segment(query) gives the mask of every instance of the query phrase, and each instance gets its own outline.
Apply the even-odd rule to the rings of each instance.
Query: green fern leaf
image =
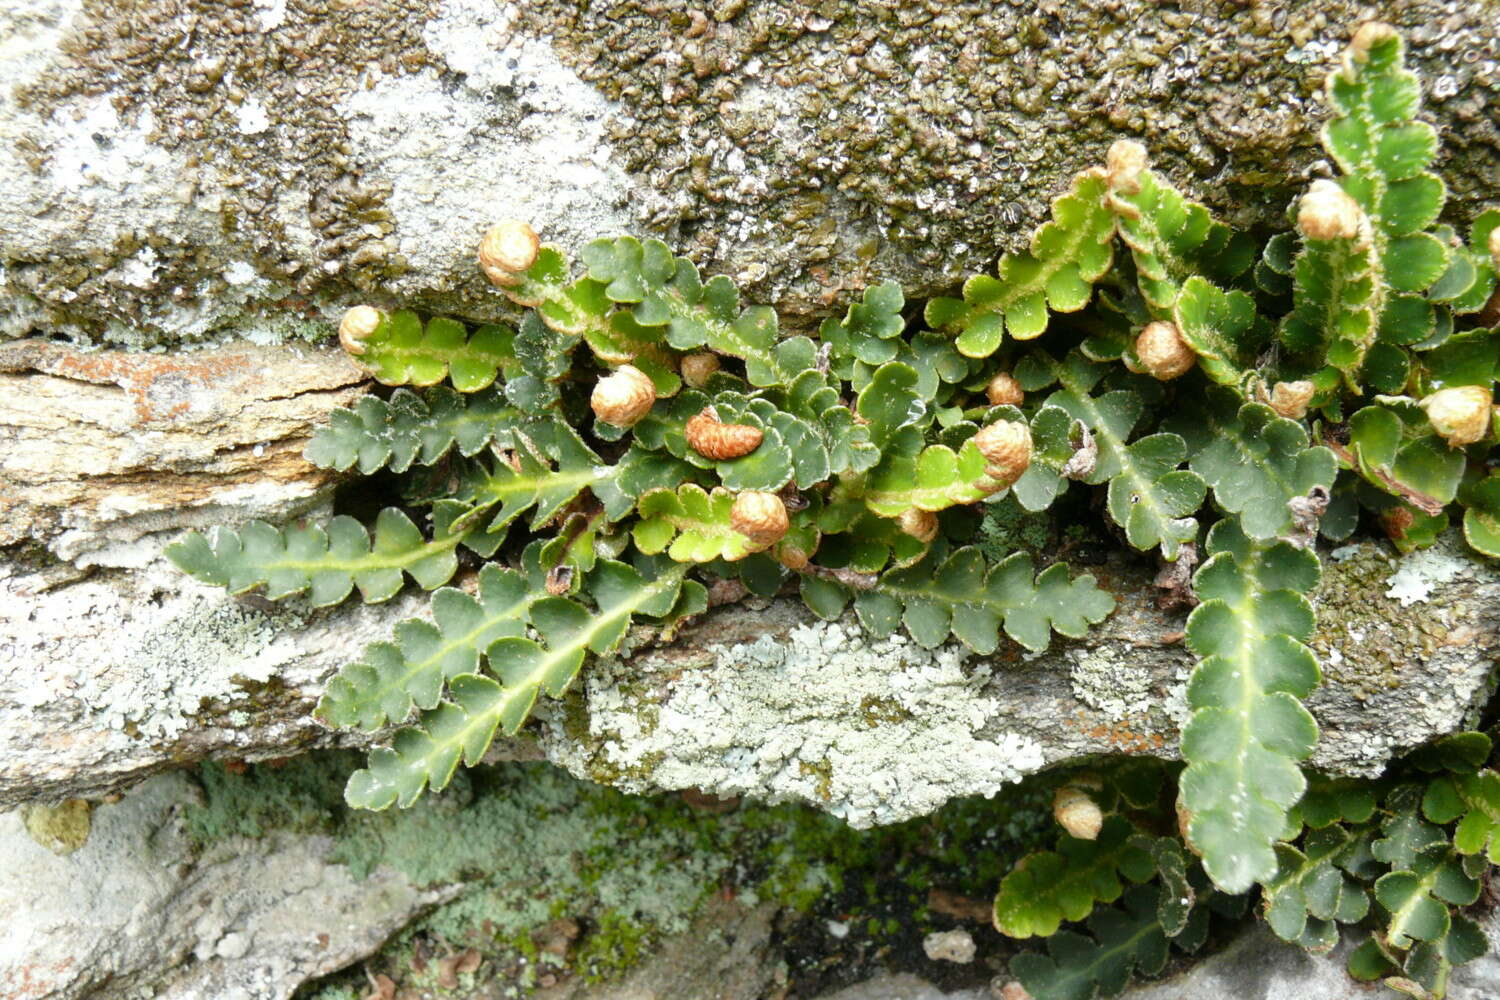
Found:
[[[851,304],[844,318],[840,320],[830,317],[821,324],[819,335],[821,341],[829,346],[834,357],[855,359],[868,365],[877,366],[895,360],[903,344],[898,338],[906,324],[901,312],[905,305],[904,295],[899,285],[890,280],[865,289],[862,301]]]
[[[956,335],[959,352],[970,358],[988,357],[998,349],[1007,331],[1013,340],[1032,340],[1046,330],[1049,310],[1062,313],[1076,312],[1088,303],[1094,283],[1111,267],[1114,220],[1103,204],[1105,185],[1101,171],[1086,171],[1075,178],[1071,190],[1053,201],[1051,220],[1035,232],[1028,251],[1004,254],[999,263],[996,278],[978,274],[965,283],[962,299],[936,298],[927,303],[925,318],[930,327]]]
[[[433,318],[425,326],[414,312],[404,310],[385,315],[375,331],[360,343],[363,350],[356,360],[369,369],[381,384],[431,386],[448,377],[459,392],[475,392],[492,384],[500,370],[514,363],[513,331],[498,325],[482,326],[470,334],[460,322],[445,318]]]
[[[1477,217],[1473,225],[1469,245],[1454,253],[1455,262],[1467,261],[1472,269],[1472,276],[1465,285],[1462,271],[1451,279],[1447,274],[1429,290],[1429,299],[1448,302],[1455,314],[1468,314],[1477,312],[1484,308],[1493,295],[1497,284],[1497,269],[1493,256],[1487,251],[1493,230],[1500,228],[1500,209],[1488,209]]]
[[[1008,937],[1022,939],[1033,936],[1049,937],[1057,932],[1063,921],[1082,921],[1100,904],[1112,903],[1121,896],[1127,883],[1143,883],[1158,871],[1149,848],[1134,836],[1134,827],[1121,816],[1108,817],[1096,840],[1082,840],[1063,833],[1058,840],[1057,851],[1040,851],[1025,856],[1002,881],[994,905],[994,927]]]
[[[1491,864],[1500,863],[1500,773],[1486,769],[1477,773],[1459,776],[1455,781],[1461,806],[1461,815],[1454,837],[1454,847],[1460,853],[1466,855],[1483,855]]]
[[[1466,872],[1457,855],[1444,843],[1424,850],[1413,858],[1408,868],[1387,873],[1374,884],[1374,896],[1388,916],[1385,938],[1391,947],[1404,950],[1419,941],[1428,942],[1438,941],[1447,935],[1451,927],[1450,906],[1471,905],[1479,896],[1480,882]]]
[[[1500,557],[1500,476],[1491,475],[1481,480],[1465,491],[1466,506],[1463,523],[1464,535],[1470,546],[1479,552],[1492,557]]]
[[[314,715],[328,725],[372,732],[387,724],[404,722],[413,706],[425,710],[436,707],[445,683],[458,675],[476,673],[480,656],[498,637],[523,635],[529,606],[536,598],[521,575],[491,564],[479,573],[477,598],[455,588],[439,588],[432,596],[433,623],[413,618],[397,624],[394,641],[368,644],[360,661],[344,666],[330,681]]]
[[[1133,974],[1154,975],[1162,970],[1169,954],[1168,938],[1158,917],[1159,886],[1136,886],[1124,894],[1124,909],[1103,909],[1095,912],[1087,924],[1093,938],[1071,931],[1062,931],[1047,940],[1047,954],[1023,952],[1011,960],[1011,971],[1035,1000],[1092,1000],[1117,994],[1125,988]]]
[[[477,765],[499,729],[511,735],[526,721],[540,693],[562,697],[589,653],[604,655],[616,649],[625,636],[633,615],[671,615],[685,587],[702,589],[700,585],[684,582],[684,565],[647,560],[640,568],[605,560],[590,575],[588,590],[597,605],[594,613],[563,597],[540,598],[530,606],[529,619],[542,641],[516,636],[496,639],[487,650],[488,674],[464,673],[449,680],[449,700],[422,714],[419,724],[398,731],[390,747],[372,750],[368,767],[350,776],[344,797],[352,807],[374,809],[412,805],[428,786],[436,791],[446,787],[459,763]]]
[[[1353,415],[1349,422],[1349,440],[1344,463],[1373,485],[1410,503],[1425,514],[1436,516],[1457,496],[1465,467],[1463,451],[1449,448],[1434,432],[1423,411],[1408,399],[1404,404],[1392,399],[1388,404],[1365,407]]]
[[[1254,300],[1243,291],[1224,292],[1195,274],[1184,282],[1174,304],[1173,316],[1180,334],[1199,356],[1198,366],[1213,380],[1224,385],[1238,385],[1253,364],[1256,352],[1264,345],[1263,329],[1257,324]]]
[[[1257,403],[1243,403],[1238,393],[1223,387],[1209,387],[1205,407],[1184,413],[1168,425],[1186,441],[1190,452],[1189,467],[1213,488],[1216,502],[1224,510],[1239,517],[1240,526],[1251,538],[1268,539],[1289,535],[1294,527],[1289,502],[1318,488],[1331,489],[1338,468],[1333,452],[1323,447],[1310,447],[1307,430],[1298,422],[1277,416],[1269,406]]]
[[[1127,539],[1136,549],[1147,550],[1160,546],[1164,557],[1172,561],[1177,557],[1182,545],[1196,540],[1199,525],[1192,515],[1201,507],[1206,493],[1206,484],[1197,472],[1178,468],[1187,456],[1187,448],[1180,436],[1162,433],[1139,439],[1125,447],[1121,474],[1109,481],[1108,509],[1115,521],[1125,529]]]
[[[1309,756],[1317,737],[1317,725],[1301,703],[1319,682],[1319,670],[1308,646],[1314,619],[1312,606],[1305,596],[1318,581],[1319,565],[1315,554],[1283,542],[1267,545],[1251,542],[1231,519],[1217,523],[1208,540],[1209,560],[1195,573],[1194,587],[1202,602],[1187,620],[1187,645],[1200,659],[1189,683],[1188,700],[1193,713],[1182,734],[1182,754],[1188,765],[1180,780],[1180,803],[1188,818],[1187,837],[1214,883],[1226,892],[1237,893],[1275,876],[1277,862],[1273,847],[1288,823],[1288,813],[1306,787],[1297,763]]]
[[[674,256],[658,241],[639,242],[626,236],[612,240],[598,240],[586,247],[583,254],[590,278],[604,284],[604,293],[611,301],[632,305],[631,316],[642,328],[662,327],[667,344],[678,351],[706,348],[745,360],[748,381],[755,386],[786,385],[813,363],[814,347],[805,336],[779,343],[776,312],[763,306],[740,310],[738,290],[730,279],[719,275],[704,284],[691,260]]]
[[[319,467],[346,470],[354,466],[365,476],[387,466],[394,472],[404,472],[413,464],[434,465],[456,445],[460,454],[471,457],[493,441],[502,440],[521,419],[520,411],[507,405],[501,392],[489,388],[466,396],[443,386],[434,386],[420,395],[402,387],[387,401],[371,395],[361,396],[352,407],[332,410],[329,424],[317,431],[305,450],[306,459]]]
[[[1437,148],[1432,126],[1413,120],[1420,106],[1420,88],[1415,76],[1403,67],[1403,43],[1392,30],[1368,25],[1363,40],[1347,49],[1339,68],[1328,76],[1326,91],[1336,114],[1322,129],[1322,143],[1344,173],[1337,185],[1324,181],[1308,197],[1352,200],[1353,223],[1306,235],[1294,272],[1294,309],[1279,333],[1286,347],[1337,368],[1351,389],[1368,383],[1385,392],[1398,392],[1405,376],[1405,359],[1398,347],[1421,341],[1432,333],[1436,316],[1421,292],[1447,274],[1451,256],[1445,243],[1424,230],[1439,216],[1446,194],[1442,181],[1427,171]],[[1444,296],[1462,294],[1455,288],[1442,291]]]
[[[605,515],[610,522],[616,522],[631,513],[640,497],[649,490],[673,487],[692,478],[694,468],[672,456],[650,451],[633,445],[606,473],[590,485],[590,489],[604,507]]]
[[[435,510],[433,539],[427,541],[408,517],[397,508],[385,508],[376,519],[373,540],[363,525],[347,515],[335,517],[325,526],[298,524],[279,529],[263,521],[250,521],[237,531],[217,526],[205,536],[195,531],[166,547],[165,554],[178,568],[203,582],[225,587],[236,595],[264,586],[267,599],[275,600],[307,592],[314,607],[339,603],[357,586],[365,603],[383,602],[398,593],[407,574],[427,591],[446,583],[458,567],[454,549],[461,541],[487,556],[499,543],[498,537],[455,530],[452,524],[463,505],[445,503]]]
[[[490,532],[499,531],[527,510],[532,510],[530,529],[538,530],[587,489],[615,476],[618,470],[605,466],[570,426],[554,416],[529,420],[512,434],[512,447],[505,457],[467,462],[460,469],[451,494],[470,508],[458,525],[464,530],[484,522]]]
[[[1333,825],[1310,833],[1300,850],[1288,844],[1275,844],[1279,871],[1264,887],[1262,907],[1268,924],[1279,937],[1290,942],[1301,943],[1311,951],[1327,952],[1338,942],[1333,923],[1352,924],[1364,919],[1369,910],[1369,897],[1362,885],[1340,866],[1345,857],[1367,847],[1362,841],[1369,834]]]
[[[1227,282],[1247,269],[1254,260],[1254,249],[1247,239],[1211,217],[1203,205],[1188,200],[1154,171],[1144,168],[1131,176],[1131,184],[1117,183],[1109,188],[1104,202],[1113,213],[1122,240],[1130,249],[1135,266],[1137,283],[1155,318],[1170,319],[1187,282],[1194,278],[1206,285],[1209,279]]]
[[[870,510],[883,517],[895,517],[907,510],[939,511],[952,506],[974,503],[996,494],[1002,487],[986,473],[987,462],[972,441],[967,441],[956,451],[942,444],[930,445],[914,455],[891,450],[869,475],[864,485],[863,495]]]
[[[1012,486],[1012,493],[1025,510],[1035,513],[1046,509],[1067,487],[1065,472],[1072,474],[1069,464],[1084,446],[1083,425],[1060,407],[1044,405],[1033,414],[1029,423],[1033,448],[1031,461],[1026,471]]]
[[[830,472],[836,475],[849,475],[867,471],[879,461],[881,451],[870,439],[869,430],[855,421],[854,413],[842,402],[838,389],[825,376],[814,370],[801,372],[789,385],[780,403],[781,408],[814,427],[821,437]]]
[[[632,530],[632,536],[639,550],[651,556],[665,551],[674,561],[698,563],[721,559],[732,561],[742,559],[757,548],[751,540],[730,526],[734,494],[716,487],[711,493],[690,482],[674,490],[667,488],[650,490],[641,496],[638,506],[640,517]]]
[[[1159,434],[1126,444],[1145,407],[1140,392],[1120,388],[1094,395],[1109,366],[1089,360],[1075,350],[1062,363],[1040,350],[1029,355],[1015,371],[1028,392],[1059,382],[1060,388],[1047,397],[1044,406],[1058,407],[1090,430],[1098,450],[1095,465],[1081,480],[1089,484],[1109,483],[1109,509],[1112,517],[1125,529],[1132,544],[1146,549],[1159,545],[1165,558],[1175,560],[1183,544],[1196,538],[1198,526],[1191,514],[1201,505],[1206,487],[1197,472],[1177,468],[1187,457],[1186,445],[1176,434]]]
[[[934,554],[913,566],[887,571],[873,590],[860,594],[855,605],[863,624],[877,635],[889,634],[900,620],[918,644],[931,648],[947,640],[950,634],[983,655],[996,651],[1001,624],[1009,637],[1035,653],[1048,648],[1052,632],[1075,638],[1085,635],[1088,627],[1103,620],[1114,609],[1114,597],[1099,589],[1089,573],[1071,577],[1065,564],[1054,564],[1035,577],[1030,554],[1016,553],[990,567],[975,546],[958,549],[940,563]]]

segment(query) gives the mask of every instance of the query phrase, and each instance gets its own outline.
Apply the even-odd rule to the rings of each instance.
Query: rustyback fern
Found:
[[[666,636],[707,609],[706,586],[724,580],[763,596],[797,592],[817,616],[852,615],[876,637],[902,629],[924,647],[955,641],[980,654],[1039,652],[1104,620],[1116,601],[1094,575],[986,544],[983,523],[996,504],[1033,513],[1092,504],[1122,541],[1189,583],[1185,646],[1194,655],[1180,773],[1161,774],[1147,795],[1096,788],[1106,815],[1093,842],[1072,838],[1028,860],[1001,884],[995,922],[1007,935],[1047,937],[1045,952],[1017,959],[1016,975],[1038,1000],[1104,995],[1203,941],[1210,918],[1256,890],[1273,931],[1312,950],[1327,950],[1341,924],[1378,927],[1351,967],[1441,993],[1449,969],[1475,951],[1474,930],[1458,910],[1474,895],[1477,859],[1500,855],[1500,782],[1468,744],[1404,782],[1341,786],[1304,770],[1319,733],[1304,703],[1321,676],[1313,648],[1319,536],[1347,537],[1363,511],[1405,551],[1431,542],[1453,516],[1475,550],[1500,557],[1500,476],[1493,471],[1493,387],[1500,364],[1500,209],[1440,224],[1446,187],[1430,169],[1438,149],[1396,32],[1377,24],[1361,27],[1325,84],[1331,114],[1320,136],[1336,175],[1314,181],[1288,209],[1295,228],[1282,234],[1238,233],[1153,170],[1144,146],[1124,140],[1072,181],[1026,248],[919,309],[889,280],[858,291],[812,333],[783,336],[776,313],[657,241],[614,235],[582,246],[577,265],[521,222],[498,223],[480,244],[480,267],[519,313],[513,323],[479,325],[360,305],[344,316],[339,341],[382,387],[334,414],[305,452],[317,466],[395,479],[372,533],[350,516],[280,527],[258,522],[186,536],[167,553],[185,572],[232,590],[334,605],[357,588],[366,602],[389,600],[409,578],[432,593],[429,614],[402,622],[334,676],[316,712],[327,725],[395,731],[348,784],[349,802],[371,808],[410,804],[484,756],[497,733],[517,733],[542,699],[563,698],[590,657],[617,655],[635,622]],[[1171,808],[1183,839],[1143,818]]]

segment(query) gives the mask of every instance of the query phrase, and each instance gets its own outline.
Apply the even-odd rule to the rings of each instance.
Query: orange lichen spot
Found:
[[[1075,729],[1092,740],[1106,743],[1123,753],[1139,754],[1160,751],[1165,745],[1165,739],[1161,734],[1153,731],[1136,731],[1125,721],[1114,723],[1102,723],[1080,711],[1076,713],[1072,721]]]

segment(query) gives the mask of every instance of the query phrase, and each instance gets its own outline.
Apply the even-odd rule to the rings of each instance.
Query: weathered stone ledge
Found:
[[[922,815],[961,795],[985,794],[1059,761],[1109,752],[1173,755],[1190,658],[1176,639],[1183,620],[1156,612],[1141,574],[1103,567],[1099,575],[1121,600],[1119,610],[1081,642],[1060,642],[1038,657],[1012,647],[990,658],[971,657],[955,644],[928,651],[901,637],[870,643],[851,619],[825,624],[791,601],[717,609],[683,630],[673,645],[588,665],[567,701],[541,704],[533,735],[542,753],[575,773],[633,791],[695,787],[717,794],[807,800],[862,826]],[[423,613],[424,595],[409,591],[386,605],[349,604],[321,612],[234,598],[193,582],[160,560],[135,571],[105,571],[42,591],[13,564],[0,571],[0,806],[111,793],[157,772],[207,757],[273,758],[320,746],[365,744],[367,737],[322,729],[308,714],[327,678],[403,617]],[[1342,773],[1373,774],[1391,755],[1464,724],[1488,697],[1500,630],[1500,574],[1453,543],[1401,561],[1376,543],[1362,543],[1328,561],[1318,638],[1328,678],[1310,703],[1324,730],[1314,763]],[[527,739],[501,752],[536,755]]]

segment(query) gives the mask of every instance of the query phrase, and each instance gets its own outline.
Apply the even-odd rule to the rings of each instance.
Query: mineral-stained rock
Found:
[[[690,0],[588,4],[567,1],[415,0],[125,4],[22,0],[0,10],[0,177],[0,328],[137,344],[203,339],[228,326],[307,333],[328,304],[370,296],[488,318],[500,303],[471,260],[480,233],[501,214],[529,216],[546,238],[574,250],[588,237],[625,230],[664,237],[710,272],[731,274],[800,321],[883,276],[923,295],[990,265],[1001,248],[1019,246],[1065,182],[1124,134],[1143,140],[1169,175],[1237,224],[1275,224],[1302,177],[1318,171],[1321,79],[1368,8],[1342,0],[1273,4],[1166,5],[1142,0],[1082,0],[1070,3],[898,2],[811,5],[797,0],[755,0],[704,9]],[[1452,0],[1394,0],[1377,11],[1407,33],[1443,143],[1456,223],[1493,196],[1500,158],[1495,7]]]
[[[307,347],[235,345],[210,352],[166,355],[114,350],[87,352],[44,340],[0,342],[0,545],[32,541],[82,568],[97,563],[119,565],[142,561],[135,544],[150,533],[256,517],[285,521],[327,499],[335,477],[301,460],[302,447],[331,410],[352,400],[367,377],[341,352]]]

